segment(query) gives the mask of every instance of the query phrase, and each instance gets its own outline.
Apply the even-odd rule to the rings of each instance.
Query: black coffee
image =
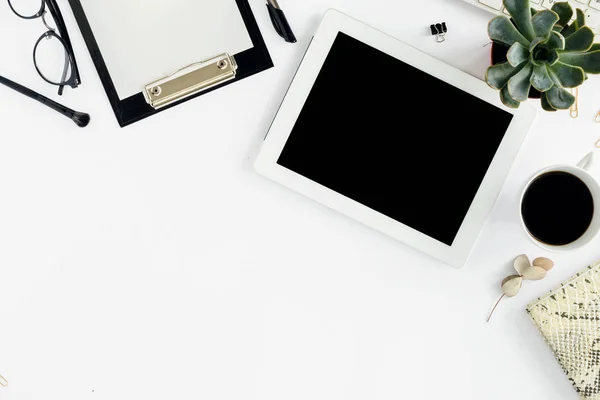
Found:
[[[569,173],[563,172],[550,172],[540,176],[533,181],[525,193],[521,207],[521,211],[525,225],[532,236],[545,244],[558,246],[572,243],[581,237],[588,229],[592,221],[594,213],[594,205],[592,193],[585,183],[577,177]]]

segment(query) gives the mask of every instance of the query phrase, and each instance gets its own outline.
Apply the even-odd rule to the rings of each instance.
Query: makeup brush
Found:
[[[90,116],[85,113],[75,111],[52,100],[32,90],[10,80],[0,75],[0,83],[30,98],[38,101],[72,120],[77,125],[80,127],[84,127],[88,125],[90,121]]]

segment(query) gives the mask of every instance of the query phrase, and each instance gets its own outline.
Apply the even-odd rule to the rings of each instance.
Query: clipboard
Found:
[[[120,127],[124,127],[189,100],[273,67],[273,63],[251,9],[247,0],[68,0]]]

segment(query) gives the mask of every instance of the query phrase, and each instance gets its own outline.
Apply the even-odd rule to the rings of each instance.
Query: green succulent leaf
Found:
[[[542,47],[537,47],[532,53],[533,58],[536,60],[536,65],[543,63],[550,65],[554,65],[559,59],[559,53],[555,50],[548,50]]]
[[[575,32],[578,28],[575,20],[571,24],[566,27],[560,32],[565,38],[568,37]]]
[[[533,64],[532,65],[536,66],[545,64],[545,62],[543,61],[539,61],[535,59],[534,54],[533,52],[529,54],[529,62]]]
[[[506,85],[500,92],[500,98],[503,104],[510,108],[517,108],[520,106],[520,102],[516,100],[513,99],[510,95],[508,91],[508,87]]]
[[[527,48],[520,44],[521,43],[515,42],[510,48],[507,53],[507,59],[510,64],[514,67],[516,67],[520,65],[524,62],[528,60],[530,54]]]
[[[600,43],[594,43],[590,49],[589,51],[592,52],[600,50]]]
[[[569,51],[584,52],[589,50],[592,46],[594,41],[594,33],[588,26],[584,26],[568,37],[565,41],[565,46],[564,50]]]
[[[585,26],[586,21],[586,17],[584,12],[580,9],[577,9],[576,12],[576,19],[579,29],[584,26]]]
[[[529,47],[529,51],[531,52],[534,51],[537,46],[541,44],[546,42],[546,38],[542,37],[537,37],[530,43]]]
[[[543,10],[536,13],[531,19],[534,31],[536,37],[542,37],[547,39],[552,31],[553,26],[559,21],[559,16],[556,12],[549,10]]]
[[[564,37],[567,38],[578,30],[585,25],[585,16],[582,10],[578,9],[576,11],[576,19],[561,32]]]
[[[573,66],[581,67],[585,72],[592,74],[600,74],[600,50],[595,50],[597,51],[582,53],[568,52],[564,52],[560,54],[560,62]]]
[[[526,101],[528,97],[531,85],[530,80],[532,73],[533,67],[529,62],[521,68],[522,69],[509,79],[507,84],[508,92],[511,98],[518,101]]]
[[[548,72],[550,77],[556,86],[561,87],[562,87],[562,83],[558,78],[558,77],[552,70],[552,68],[548,67]]]
[[[516,42],[521,44],[526,47],[529,47],[530,42],[522,35],[507,17],[503,16],[498,16],[491,20],[488,25],[488,34],[491,40],[502,43],[510,47]]]
[[[566,27],[569,22],[573,16],[574,12],[572,7],[571,7],[570,3],[566,2],[557,2],[552,7],[552,11],[556,12],[559,16],[559,21],[556,23],[561,27]]]
[[[547,97],[546,93],[542,93],[541,98],[541,104],[542,108],[546,111],[552,112],[556,112],[556,109],[551,106],[547,99]]]
[[[579,86],[584,82],[586,78],[585,73],[582,68],[561,63],[562,62],[558,62],[550,68],[550,72],[555,83],[559,84],[564,87],[569,88],[573,88]]]
[[[568,109],[573,105],[575,101],[575,97],[565,89],[554,85],[551,89],[544,93],[548,102],[552,108],[559,109]]]
[[[495,89],[500,90],[505,86],[506,86],[510,78],[511,78],[521,70],[522,66],[515,67],[511,66],[509,62],[503,62],[490,67],[487,69],[485,79],[489,86]]]
[[[551,51],[550,50],[550,55],[547,61],[548,65],[550,66],[554,65],[560,60],[560,56],[558,52],[555,50]]]
[[[559,33],[555,31],[552,31],[549,38],[545,45],[545,47],[549,50],[564,50],[565,46],[565,38]]]
[[[503,0],[504,6],[511,16],[516,26],[523,35],[529,40],[533,40],[536,36],[534,31],[530,9],[530,0]]]
[[[532,86],[537,90],[541,92],[545,92],[551,88],[554,84],[554,83],[550,76],[546,65],[542,64],[534,66],[530,81]]]

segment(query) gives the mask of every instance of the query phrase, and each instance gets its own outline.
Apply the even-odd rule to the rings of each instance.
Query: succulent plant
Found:
[[[500,98],[507,107],[516,108],[527,99],[532,86],[541,93],[541,104],[544,110],[553,111],[571,108],[576,98],[565,88],[576,88],[587,79],[587,74],[600,74],[600,43],[594,44],[594,33],[585,23],[585,14],[580,9],[576,9],[576,15],[568,2],[555,3],[551,10],[538,11],[531,8],[529,0],[502,0],[511,17],[499,16],[491,20],[488,27],[488,35],[493,42],[509,47],[507,54],[507,62],[499,63],[488,68],[485,79],[489,86],[500,91]]]

